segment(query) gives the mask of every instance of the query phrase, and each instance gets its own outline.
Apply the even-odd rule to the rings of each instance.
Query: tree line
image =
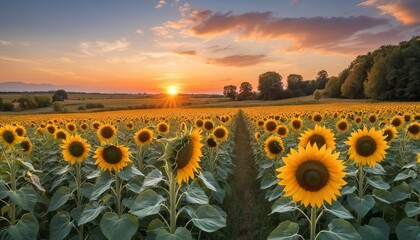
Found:
[[[326,85],[324,94],[329,97],[358,98],[368,98],[380,100],[410,100],[408,101],[420,100],[420,36],[415,36],[408,41],[404,41],[396,45],[386,45],[364,55],[360,55],[355,58],[346,69],[345,69],[336,77],[331,77]]]
[[[33,109],[47,107],[51,106],[51,103],[54,102],[59,101],[63,101],[68,98],[67,94],[65,90],[60,89],[60,90],[55,91],[53,96],[52,97],[44,96],[38,96],[24,95],[10,102],[5,102],[1,97],[0,100],[0,111],[13,111],[15,107],[14,103],[18,103],[20,109]]]
[[[305,96],[313,94],[316,89],[324,89],[329,78],[326,70],[322,70],[318,72],[315,80],[303,80],[302,76],[298,74],[290,74],[287,78],[287,87],[284,88],[282,80],[284,79],[278,72],[270,71],[259,75],[258,82],[258,92],[252,91],[253,89],[252,84],[248,82],[242,82],[238,91],[235,85],[225,85],[223,91],[224,96],[238,101],[245,100],[252,100],[256,99],[265,100],[274,100]]]

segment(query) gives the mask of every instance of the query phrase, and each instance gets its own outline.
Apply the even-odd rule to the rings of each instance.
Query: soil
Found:
[[[249,134],[245,125],[243,113],[242,112],[238,115],[235,137],[235,149],[236,155],[234,162],[236,166],[233,173],[230,177],[229,182],[232,189],[232,195],[227,200],[227,208],[228,213],[227,228],[231,231],[225,239],[236,239],[241,240],[254,239],[267,239],[269,232],[267,233],[266,229],[272,230],[270,221],[268,217],[270,210],[265,203],[264,192],[259,189],[259,182],[256,178],[258,173],[254,162],[250,143]]]

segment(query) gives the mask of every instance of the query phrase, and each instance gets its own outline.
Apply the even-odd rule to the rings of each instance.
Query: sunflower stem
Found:
[[[177,217],[176,208],[177,196],[176,181],[176,177],[175,173],[171,173],[170,175],[169,182],[170,182],[169,189],[170,207],[169,205],[170,211],[170,231],[172,234],[175,233],[176,229],[176,223]]]
[[[140,146],[138,148],[138,155],[136,163],[137,161],[137,167],[139,171],[142,171],[143,165],[143,148],[144,147]]]
[[[17,170],[15,162],[9,158],[6,157],[6,160],[9,166],[10,172],[11,190],[11,191],[15,192],[16,190],[16,176]],[[12,225],[15,225],[16,219],[16,206],[14,202],[13,201],[10,205],[10,213],[11,221],[10,221]]]
[[[76,162],[76,195],[77,193],[76,199],[76,203],[77,207],[80,207],[82,204],[82,200],[81,187],[82,183],[81,176],[82,175],[81,168],[81,164],[80,162]],[[79,239],[82,240],[84,239],[84,233],[83,235],[84,229],[83,225],[81,225],[77,228],[79,228]]]
[[[122,214],[121,202],[121,198],[122,182],[120,178],[117,174],[115,174],[116,182],[115,187],[116,203],[117,213],[120,218]]]
[[[363,164],[359,164],[358,177],[358,196],[361,200],[364,196],[364,178],[365,176],[363,170]],[[358,213],[357,215],[357,221],[360,225],[361,221],[361,217]]]
[[[317,215],[317,208],[316,206],[311,208],[310,225],[310,240],[315,240],[316,232]]]
[[[410,139],[408,134],[406,133],[408,132],[404,132],[403,137],[401,138],[399,150],[399,155],[398,159],[400,167],[404,166],[405,162],[407,150],[407,145]]]

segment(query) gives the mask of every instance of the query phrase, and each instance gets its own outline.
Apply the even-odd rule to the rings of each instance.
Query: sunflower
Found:
[[[129,123],[125,123],[127,124],[125,125],[128,130],[132,130],[134,128],[134,124],[131,122],[127,122]]]
[[[33,146],[33,145],[29,138],[28,137],[24,137],[24,139],[23,137],[20,143],[21,148],[22,147],[24,153],[26,154],[30,154],[32,150]]]
[[[186,131],[187,133],[187,124],[185,122],[181,122],[180,125],[180,130],[185,133]]]
[[[259,120],[257,121],[257,125],[259,128],[263,128],[264,126],[265,121],[263,120]]]
[[[348,131],[350,126],[349,125],[348,121],[346,119],[342,119],[340,120],[336,123],[336,127],[339,132],[344,133]]]
[[[158,133],[165,134],[169,133],[169,124],[168,124],[165,122],[161,122],[157,124],[157,129]]]
[[[210,131],[214,128],[214,123],[212,121],[208,119],[209,120],[205,120],[203,126],[205,130]]]
[[[391,125],[389,125],[382,129],[383,136],[385,136],[385,139],[383,139],[387,142],[390,142],[391,141],[397,137],[397,131],[395,127]]]
[[[101,125],[101,123],[97,121],[93,121],[95,122],[92,122],[91,126],[93,128],[91,129],[98,130]]]
[[[202,128],[204,123],[202,119],[197,119],[195,122],[196,129],[197,128]]]
[[[377,114],[372,114],[368,117],[368,121],[371,123],[375,123],[378,118]]]
[[[100,140],[102,143],[111,142],[113,140],[117,133],[117,130],[113,125],[109,124],[104,124],[100,126],[97,131],[97,136]]]
[[[362,120],[360,117],[356,117],[354,121],[356,124],[360,124]]]
[[[419,122],[414,122],[410,124],[407,127],[407,132],[411,138],[415,139],[419,139],[420,137],[420,126]]]
[[[398,129],[399,128],[404,124],[404,119],[400,116],[396,115],[398,116],[394,116],[390,121],[391,125],[392,125]]]
[[[25,128],[24,127],[20,125],[16,125],[15,127],[15,131],[19,137],[23,137],[27,132]]]
[[[322,115],[319,113],[314,113],[312,116],[312,120],[317,123],[321,122],[323,119]]]
[[[86,131],[88,129],[88,125],[84,123],[80,125],[80,128],[84,131]]]
[[[417,156],[417,162],[420,163],[420,151]]]
[[[351,134],[351,135],[345,143],[350,147],[348,151],[350,159],[355,160],[357,165],[361,164],[363,165],[367,165],[374,167],[377,162],[381,162],[385,157],[386,153],[385,150],[389,147],[381,131],[377,131],[372,127],[369,132],[365,125],[363,130],[359,129]]]
[[[271,119],[267,119],[269,120],[265,121],[264,125],[264,129],[266,132],[267,133],[271,133],[275,132],[276,128],[277,128],[277,124],[275,120]]]
[[[63,141],[61,146],[64,159],[68,162],[73,165],[77,162],[81,162],[87,158],[89,154],[90,149],[90,145],[88,144],[86,139],[82,138],[79,134],[73,135],[75,136],[70,135],[64,140]]]
[[[6,125],[0,128],[0,140],[8,147],[12,147],[20,141],[20,137],[17,134],[15,130],[15,127],[11,125]]]
[[[55,139],[59,140],[62,139],[60,140],[65,140],[69,134],[68,133],[66,130],[62,129],[57,129],[59,130],[55,131],[54,136]]]
[[[70,132],[73,133],[77,131],[76,125],[75,124],[70,122],[71,123],[67,123],[66,125],[66,129]]]
[[[264,150],[268,158],[273,159],[278,156],[284,152],[284,146],[283,142],[280,137],[275,136],[273,135],[266,139],[264,143],[263,144]]]
[[[211,136],[207,137],[206,142],[207,146],[211,149],[217,148],[218,146],[218,142],[219,141],[215,140],[214,136],[209,135]]]
[[[340,153],[332,153],[332,149],[324,146],[319,149],[316,144],[312,145],[308,144],[306,147],[298,146],[298,152],[291,148],[291,153],[282,158],[285,165],[275,170],[280,173],[277,176],[280,180],[278,184],[284,187],[284,197],[292,196],[293,203],[301,202],[306,208],[309,204],[312,207],[321,207],[325,201],[330,204],[337,199],[335,198],[341,195],[340,190],[346,183],[343,179],[345,176],[343,161],[337,159]]]
[[[282,137],[284,137],[288,135],[288,131],[289,131],[287,127],[288,126],[283,125],[279,125],[276,130],[277,134]]]
[[[290,123],[291,128],[296,131],[297,131],[301,129],[303,124],[301,119],[299,118],[293,118]]]
[[[129,163],[131,163],[131,160],[129,158],[131,154],[128,148],[122,145],[112,145],[102,146],[96,149],[95,153],[96,154],[92,157],[96,159],[95,163],[98,167],[104,171],[113,171],[118,172],[122,170]]]
[[[229,132],[224,126],[219,126],[215,128],[214,129],[212,133],[212,134],[216,139],[217,140],[221,142],[225,141],[228,138]]]
[[[146,128],[145,128],[138,130],[134,135],[134,139],[137,144],[137,145],[142,146],[150,144],[153,140],[154,135],[153,131],[150,130]]]
[[[259,141],[258,140],[262,137],[261,136],[260,132],[255,132],[254,135],[255,140]]]
[[[303,147],[307,145],[307,143],[310,143],[311,145],[316,144],[320,149],[325,144],[327,148],[331,148],[333,151],[335,148],[335,139],[334,134],[330,131],[332,130],[328,129],[324,126],[320,127],[319,125],[315,125],[314,129],[307,130],[303,133],[301,133],[301,135],[299,145]]]
[[[47,126],[45,127],[48,133],[53,134],[54,134],[57,129],[57,127],[53,124],[47,124]]]
[[[201,149],[203,145],[201,142],[202,138],[199,130],[194,130],[188,135],[183,138],[183,142],[179,149],[180,150],[176,150],[176,155],[175,159],[177,174],[177,181],[180,186],[183,181],[188,184],[189,179],[194,179],[194,173],[198,173],[200,159],[203,155]]]

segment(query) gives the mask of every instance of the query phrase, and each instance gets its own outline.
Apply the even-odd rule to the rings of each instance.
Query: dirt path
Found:
[[[265,204],[264,193],[259,188],[259,181],[255,179],[258,173],[254,165],[254,161],[252,157],[252,152],[248,132],[245,125],[243,113],[239,113],[235,136],[235,149],[236,155],[235,162],[236,166],[229,180],[232,190],[232,195],[227,202],[228,217],[227,228],[231,231],[225,239],[236,239],[241,240],[254,239],[267,239],[267,234],[265,229],[270,228],[271,224],[267,222],[270,211],[267,207],[270,204]]]

